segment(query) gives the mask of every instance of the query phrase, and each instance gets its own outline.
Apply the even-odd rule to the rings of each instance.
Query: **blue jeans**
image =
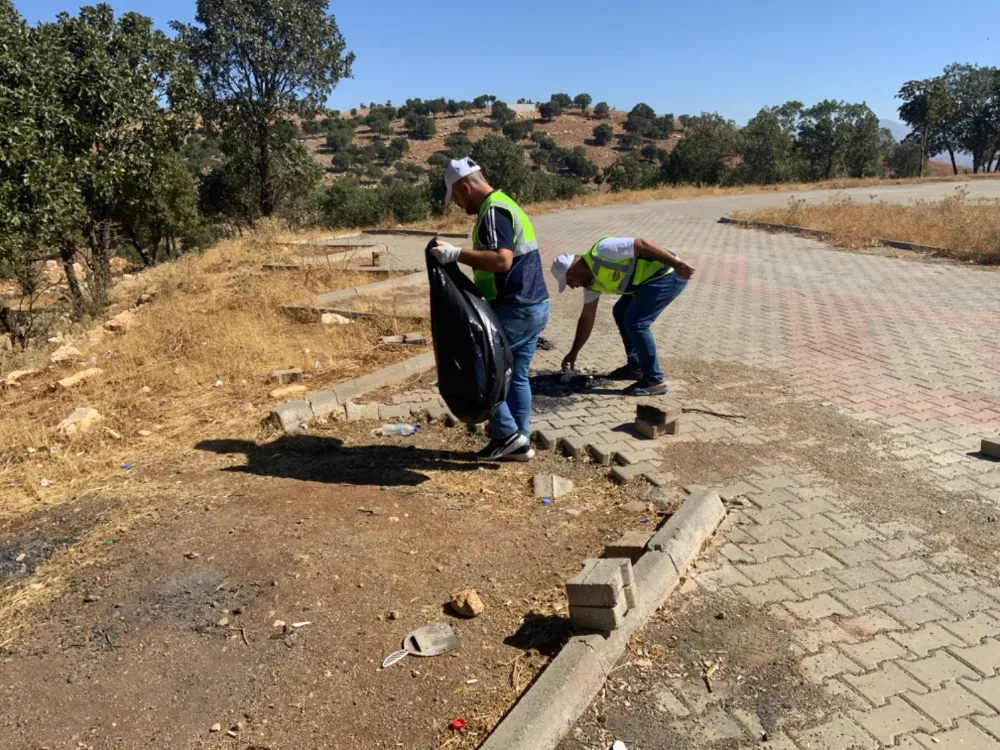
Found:
[[[662,312],[686,287],[687,280],[680,278],[675,271],[663,277],[637,287],[632,295],[623,295],[613,308],[613,315],[626,350],[628,367],[641,371],[646,382],[652,384],[664,383],[664,376],[658,361],[655,341],[649,327]]]
[[[546,326],[549,315],[549,301],[523,306],[515,303],[499,303],[492,307],[508,340],[513,355],[513,369],[512,378],[506,401],[496,408],[490,418],[490,434],[493,439],[509,436],[517,431],[530,438],[531,392],[529,382],[529,371],[537,346],[539,336]]]

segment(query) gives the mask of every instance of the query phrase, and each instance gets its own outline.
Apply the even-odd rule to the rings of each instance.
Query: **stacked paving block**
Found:
[[[637,405],[637,414],[634,426],[637,431],[646,438],[654,439],[664,435],[677,435],[680,430],[680,419],[682,411],[676,404],[654,401],[643,401]]]
[[[983,439],[981,445],[981,453],[987,456],[1000,459],[1000,436],[995,440]]]
[[[620,628],[625,614],[637,604],[637,596],[631,562],[628,558],[609,558],[605,559],[588,559],[584,561],[584,568],[566,584],[566,588],[569,604],[569,611],[572,628],[610,632]]]
[[[616,541],[605,546],[603,558],[627,558],[633,565],[637,563],[646,549],[648,543],[654,532],[636,530],[628,532]]]

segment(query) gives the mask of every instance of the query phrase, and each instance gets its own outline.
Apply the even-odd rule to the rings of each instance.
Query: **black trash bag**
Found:
[[[489,303],[482,298],[472,281],[454,264],[441,265],[429,251],[435,240],[428,244],[426,255],[430,290],[431,326],[440,394],[451,411],[457,418],[469,425],[478,424],[488,420],[493,410],[506,399],[512,376],[512,354],[504,333]]]

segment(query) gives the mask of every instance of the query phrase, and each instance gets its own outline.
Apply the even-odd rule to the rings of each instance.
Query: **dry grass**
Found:
[[[966,262],[995,265],[1000,263],[1000,201],[969,199],[965,190],[959,187],[954,196],[938,201],[919,201],[903,204],[875,201],[864,203],[842,197],[825,203],[806,205],[803,201],[791,200],[788,206],[734,214],[735,219],[805,227],[832,232],[837,245],[849,248],[872,247],[874,238],[904,241],[943,249],[936,255]]]
[[[137,324],[123,334],[110,334],[93,346],[78,330],[71,340],[87,361],[93,354],[104,374],[69,391],[53,387],[56,381],[82,368],[77,362],[47,366],[47,351],[34,351],[16,361],[0,361],[0,373],[17,366],[34,365],[43,371],[0,393],[0,519],[48,504],[58,504],[120,478],[125,460],[150,471],[194,454],[197,441],[210,438],[259,438],[266,429],[260,419],[282,399],[271,399],[267,374],[274,369],[297,365],[307,372],[309,390],[318,390],[417,353],[378,346],[377,335],[413,330],[413,322],[384,317],[343,327],[296,322],[279,310],[280,304],[324,292],[372,282],[372,277],[329,265],[290,274],[260,271],[261,262],[289,257],[294,251],[277,244],[283,237],[271,227],[243,240],[224,242],[203,254],[164,265],[118,284],[114,290],[114,309],[128,309],[143,292],[156,292],[155,301],[136,309]],[[105,420],[87,433],[67,439],[57,436],[55,426],[77,407],[97,408]]]

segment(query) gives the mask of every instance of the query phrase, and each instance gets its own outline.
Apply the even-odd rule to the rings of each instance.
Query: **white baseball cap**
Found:
[[[553,262],[551,268],[552,275],[557,279],[559,286],[559,293],[565,291],[567,284],[567,273],[569,269],[575,261],[576,256],[569,254],[560,254]]]
[[[452,201],[453,188],[454,184],[460,180],[476,172],[480,172],[481,168],[469,157],[462,158],[450,161],[445,170],[445,181],[446,189],[445,204],[446,206]]]

